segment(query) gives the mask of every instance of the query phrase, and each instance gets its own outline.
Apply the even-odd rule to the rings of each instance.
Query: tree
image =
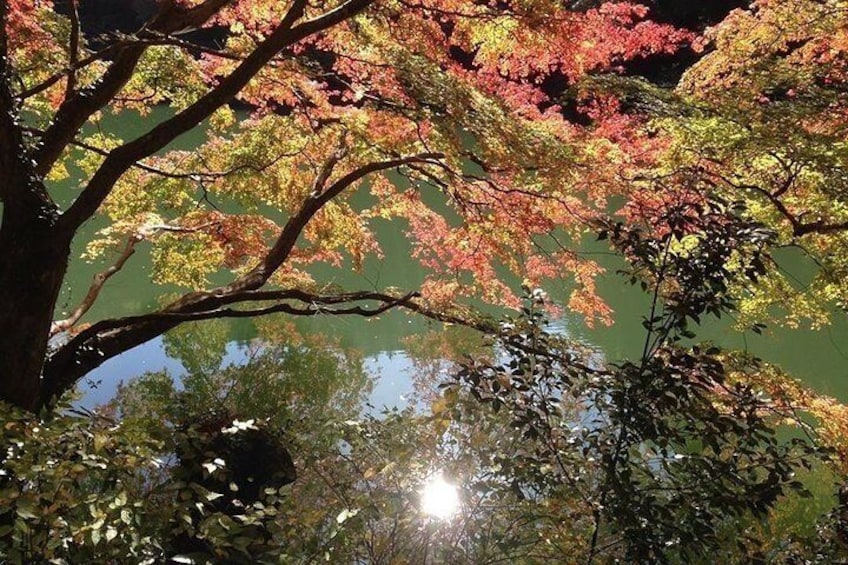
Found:
[[[615,363],[588,362],[567,339],[546,333],[542,294],[531,296],[519,319],[503,325],[498,341],[502,351],[499,360],[467,363],[447,387],[443,402],[453,421],[477,426],[476,403],[504,414],[504,425],[523,440],[515,451],[503,452],[499,446],[488,470],[521,493],[540,501],[571,502],[566,512],[581,540],[570,549],[575,562],[691,563],[718,557],[723,563],[765,559],[767,546],[775,559],[792,538],[775,531],[781,542],[755,536],[747,525],[766,521],[770,511],[792,492],[811,497],[796,475],[830,457],[820,438],[780,439],[775,426],[788,421],[805,430],[810,429],[793,406],[763,395],[762,362],[747,356],[736,356],[708,344],[690,344],[695,335],[691,328],[707,316],[719,316],[735,310],[740,279],[755,281],[765,273],[763,256],[773,235],[762,226],[741,218],[722,202],[711,201],[704,206],[697,202],[664,212],[665,231],[654,221],[646,227],[612,224],[602,235],[629,259],[631,281],[652,294],[651,306],[642,323],[646,331],[641,358]],[[807,546],[803,559],[817,554],[822,562],[845,553],[830,539]],[[840,530],[831,524],[822,530],[831,538]]]
[[[501,262],[533,279],[566,273],[579,283],[571,305],[579,311],[606,316],[592,289],[597,267],[565,251],[552,259],[537,251],[532,240],[557,226],[577,230],[587,208],[576,196],[591,189],[598,154],[607,162],[623,157],[617,140],[570,123],[539,86],[549,75],[571,79],[634,57],[676,50],[691,34],[645,21],[645,7],[617,3],[576,13],[547,1],[490,6],[471,2],[441,3],[363,0],[309,4],[301,0],[283,4],[258,0],[163,0],[138,32],[97,37],[97,47],[81,33],[76,0],[60,15],[48,1],[18,0],[2,3],[0,181],[3,215],[0,237],[0,323],[10,331],[0,343],[0,398],[29,409],[44,407],[101,362],[188,321],[283,312],[301,316],[322,313],[371,315],[399,305],[439,317],[451,300],[480,288],[489,300],[515,303],[495,272]],[[435,272],[424,288],[409,292],[334,292],[309,281],[302,268],[314,261],[338,262],[346,253],[355,263],[380,249],[367,228],[370,217],[406,217],[416,242],[415,254]],[[79,323],[110,276],[122,267],[142,241],[153,245],[158,277],[195,288],[157,310],[125,318]],[[52,320],[69,262],[71,243],[80,227],[97,214],[113,221],[92,253],[117,245],[120,254],[114,265],[95,278],[84,300],[66,320]],[[156,105],[168,103],[174,110],[134,139],[118,140],[99,120],[104,113],[136,111],[147,117]],[[208,140],[192,152],[168,150],[172,141],[205,123],[209,128]],[[358,214],[347,201],[348,194],[364,183],[379,202]],[[69,205],[57,202],[54,180],[70,174],[80,188]],[[227,44],[221,48],[181,34],[194,28],[224,30]],[[426,205],[419,192],[438,189],[450,202],[447,216]],[[211,205],[212,197],[241,201],[245,213],[224,214]],[[223,266],[235,272],[228,284],[211,287],[204,278]],[[229,105],[239,99],[254,109],[251,118],[235,120]],[[408,185],[387,182],[390,170],[406,177]]]
[[[709,52],[687,70],[673,91],[657,89],[641,80],[615,86],[616,102],[626,114],[648,116],[642,124],[654,136],[665,139],[666,146],[650,162],[650,166],[631,173],[633,191],[644,196],[632,198],[631,214],[638,216],[640,200],[650,206],[657,193],[674,193],[683,187],[697,194],[717,194],[746,203],[746,213],[777,231],[775,246],[799,250],[816,267],[810,281],[794,281],[775,264],[756,286],[750,287],[740,304],[740,323],[745,326],[771,319],[793,327],[806,323],[816,328],[827,324],[830,310],[845,311],[847,259],[844,252],[848,228],[846,173],[848,164],[845,141],[847,98],[844,86],[848,65],[845,2],[788,1],[755,3],[750,10],[736,10],[698,40]]]

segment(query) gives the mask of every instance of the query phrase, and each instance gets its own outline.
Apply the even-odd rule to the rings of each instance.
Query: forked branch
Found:
[[[357,293],[328,296],[312,295],[299,290],[259,291],[276,271],[287,261],[298,239],[309,222],[322,208],[346,189],[372,173],[392,169],[410,164],[435,163],[444,156],[437,153],[427,153],[372,162],[356,168],[332,181],[332,172],[344,155],[340,152],[331,156],[319,172],[310,192],[298,212],[289,218],[273,246],[252,270],[232,283],[209,291],[189,293],[156,312],[139,316],[101,321],[83,330],[52,353],[45,366],[43,384],[43,402],[48,402],[73,386],[78,379],[110,358],[152,339],[185,322],[215,318],[257,316],[278,312],[296,315],[312,315],[323,314],[372,316],[401,305],[431,318],[455,322],[414,302],[415,293],[398,296],[376,293]],[[234,309],[234,304],[276,301],[272,305],[246,309]],[[365,300],[380,302],[376,308],[367,308],[360,305],[344,306]],[[307,305],[298,307],[293,301]],[[94,300],[100,287],[93,294]]]
[[[64,150],[91,116],[100,110],[112,100],[130,79],[135,71],[138,63],[148,47],[139,42],[119,47],[108,69],[98,81],[84,89],[79,90],[61,104],[44,136],[40,145],[34,156],[36,173],[40,176],[45,176],[51,169]],[[187,27],[200,27],[233,0],[206,0],[197,6],[187,9],[178,6],[172,1],[163,3],[157,15],[146,25],[149,29],[156,32],[168,34]]]

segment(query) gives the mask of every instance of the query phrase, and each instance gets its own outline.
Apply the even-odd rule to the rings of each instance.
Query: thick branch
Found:
[[[220,222],[209,222],[198,226],[188,227],[176,225],[160,224],[151,225],[147,224],[141,227],[138,232],[129,237],[123,250],[115,263],[105,270],[95,275],[91,285],[85,297],[68,318],[55,322],[51,325],[50,338],[73,327],[90,309],[98,298],[106,282],[123,268],[125,264],[134,253],[136,245],[140,242],[159,232],[182,233],[194,233],[206,230],[211,227],[219,226]]]
[[[287,313],[293,315],[312,316],[321,314],[342,315],[376,316],[392,308],[410,305],[418,293],[409,293],[401,296],[372,292],[353,293],[327,296],[311,295],[297,291],[280,291],[277,296],[305,304],[300,306],[281,301],[273,305],[250,309],[237,309],[225,307],[189,312],[174,312],[162,311],[150,314],[99,322],[82,331],[49,358],[44,371],[42,394],[42,403],[48,403],[73,387],[78,379],[108,359],[149,340],[185,322],[221,318],[251,317],[276,313]],[[335,304],[350,304],[363,301],[375,301],[380,304],[370,308],[359,305],[332,308],[326,305]]]
[[[266,39],[225,78],[217,86],[186,109],[160,124],[142,136],[112,151],[90,181],[87,187],[63,217],[64,226],[73,231],[94,214],[110,192],[119,178],[136,162],[162,149],[179,136],[195,127],[219,108],[231,101],[246,84],[280,51],[315,33],[329,28],[352,17],[376,0],[351,0],[321,16],[294,26],[295,22],[302,17],[306,0],[296,0],[292,7],[271,35]]]
[[[418,296],[418,292],[410,292],[403,296],[397,296],[369,291],[346,293],[335,295],[317,295],[297,290],[268,291],[261,297],[247,293],[236,297],[230,297],[223,303],[228,306],[248,302],[263,302],[274,301],[278,303],[271,306],[249,309],[235,309],[225,306],[220,306],[212,309],[187,312],[160,311],[143,315],[101,321],[85,329],[74,338],[73,342],[85,342],[93,339],[107,340],[110,335],[115,335],[147,325],[163,322],[174,326],[186,322],[228,317],[247,317],[275,313],[285,313],[302,316],[313,316],[321,314],[338,315],[353,314],[365,316],[374,316],[400,304],[405,305]],[[376,301],[382,304],[376,308],[365,308],[358,306],[344,308],[332,307],[342,304],[349,304],[362,301]],[[294,306],[284,300],[302,302],[308,306],[302,307]]]

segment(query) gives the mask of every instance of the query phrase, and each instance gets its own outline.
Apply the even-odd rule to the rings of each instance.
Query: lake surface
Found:
[[[818,391],[848,403],[848,316],[837,312],[832,325],[818,331],[771,327],[761,334],[735,332],[729,320],[708,320],[698,333],[698,340],[709,340],[726,348],[743,349],[779,366]],[[408,351],[408,341],[439,325],[399,312],[391,312],[371,321],[356,317],[326,317],[295,320],[301,334],[321,333],[342,346],[359,350],[376,383],[371,399],[374,405],[404,405],[412,389],[412,374],[416,369]],[[554,329],[588,345],[612,360],[638,356],[645,336],[640,321],[649,309],[649,297],[614,273],[622,264],[620,259],[604,253],[600,244],[588,243],[585,250],[609,270],[599,283],[600,292],[616,313],[614,326],[588,329],[578,317],[565,316],[553,324]],[[317,281],[337,283],[348,291],[392,287],[414,291],[425,277],[422,268],[410,258],[410,248],[401,226],[383,221],[376,229],[386,257],[382,260],[369,259],[361,273],[319,265],[314,271]],[[157,286],[150,282],[151,267],[146,244],[142,244],[123,270],[109,280],[98,301],[82,321],[143,313],[155,308],[162,295],[184,291],[173,287]],[[178,355],[169,355],[159,338],[107,362],[91,374],[83,384],[86,406],[110,400],[118,383],[148,371],[167,370],[178,377],[185,372]],[[258,332],[251,321],[226,322],[225,334],[216,345],[223,364],[241,364]],[[103,270],[113,257],[91,264],[75,258],[68,275],[68,285],[57,307],[60,312],[74,307],[83,297],[95,273]],[[115,130],[126,139],[149,129],[151,121],[124,115],[106,120],[105,128]],[[779,257],[782,268],[800,281],[809,277],[811,267],[799,255],[787,254]],[[74,257],[79,258],[88,239],[107,223],[97,218],[86,225],[75,243]],[[198,145],[202,132],[196,131],[180,140],[178,147],[189,148]],[[74,197],[74,182],[63,185],[60,200],[67,202]],[[568,288],[562,283],[547,289],[554,298],[566,296]],[[285,324],[286,319],[278,316],[269,323]],[[204,332],[197,329],[197,339],[203,339]]]

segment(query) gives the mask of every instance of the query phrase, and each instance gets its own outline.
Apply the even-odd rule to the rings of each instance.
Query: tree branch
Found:
[[[278,239],[263,261],[241,279],[227,289],[227,293],[260,288],[270,277],[288,258],[304,228],[321,208],[347,188],[371,173],[396,168],[407,164],[433,162],[444,157],[439,153],[423,153],[418,155],[370,163],[360,167],[341,177],[322,192],[317,193],[313,192],[304,204],[299,212],[288,220]]]
[[[15,97],[19,100],[24,100],[40,93],[49,88],[64,78],[70,71],[78,71],[99,60],[103,60],[110,56],[113,52],[129,44],[125,42],[116,42],[80,60],[73,66],[52,75],[40,83],[24,91],[18,93]]]
[[[68,317],[62,320],[56,321],[51,325],[49,336],[51,338],[58,334],[71,328],[86,314],[93,305],[99,296],[101,291],[108,279],[120,271],[128,260],[134,254],[136,244],[144,239],[141,235],[135,234],[128,238],[126,245],[116,262],[105,270],[95,275],[91,284],[84,298],[81,302]]]
[[[306,0],[296,0],[289,11],[274,31],[226,77],[215,87],[186,109],[158,125],[140,137],[112,151],[92,178],[87,187],[63,216],[63,225],[67,230],[74,231],[93,215],[112,189],[119,178],[137,161],[153,154],[166,146],[177,137],[192,129],[218,109],[232,100],[245,85],[280,51],[317,32],[324,30],[352,17],[366,8],[376,0],[350,0],[323,15],[295,26],[295,22],[301,18],[306,5]]]
[[[178,47],[196,55],[203,54],[236,61],[244,60],[243,56],[207,47],[176,37],[156,32],[146,28],[134,36],[128,36],[120,34],[113,34],[117,37],[114,42],[98,51],[78,61],[67,69],[52,75],[38,84],[16,95],[18,99],[23,100],[31,97],[49,88],[64,78],[71,72],[78,71],[99,60],[105,60],[114,53],[132,45],[144,46],[148,47],[165,45]]]
[[[264,163],[258,164],[248,164],[238,165],[226,170],[212,171],[202,171],[196,170],[181,172],[169,171],[139,162],[134,163],[131,167],[162,177],[181,180],[204,181],[215,181],[243,171],[251,171],[257,173],[262,173],[286,157],[293,157],[300,154],[302,150],[297,151],[285,152],[278,154]],[[109,156],[109,151],[92,145],[83,141],[73,140],[70,144],[103,156]],[[23,128],[27,131],[40,134],[44,133],[34,128]]]
[[[437,153],[427,153],[375,162],[361,166],[340,177],[327,188],[322,187],[329,181],[333,168],[341,157],[340,152],[329,158],[317,177],[323,181],[313,183],[313,189],[299,212],[290,218],[282,230],[275,244],[255,268],[231,284],[210,291],[189,293],[157,312],[139,316],[98,322],[82,331],[52,353],[45,366],[43,387],[44,401],[65,391],[85,374],[108,359],[158,336],[187,321],[226,317],[240,317],[277,312],[285,312],[295,315],[313,315],[328,311],[327,306],[364,300],[375,300],[395,306],[401,304],[398,297],[376,293],[357,293],[321,297],[296,290],[259,292],[258,290],[288,258],[304,228],[320,209],[347,188],[371,173],[398,167],[411,163],[431,163],[444,156]],[[226,307],[239,303],[270,300],[295,300],[312,305],[304,310],[285,303],[255,310],[235,310]],[[461,324],[459,318],[450,318],[413,303],[411,299],[404,299],[402,305],[431,318]],[[351,314],[364,315],[374,311],[353,307],[331,309],[334,314]]]
[[[104,107],[124,86],[132,76],[139,61],[148,47],[144,43],[133,43],[120,48],[112,63],[99,81],[80,91],[62,103],[55,115],[51,125],[47,130],[35,155],[36,173],[41,176],[46,175],[66,147],[92,115]],[[145,27],[156,32],[167,34],[189,27],[201,26],[232,0],[206,0],[193,8],[183,9],[170,0],[165,2],[157,15]]]
[[[70,18],[71,26],[68,50],[68,63],[67,78],[65,94],[65,100],[70,99],[76,90],[76,66],[78,65],[79,53],[80,25],[78,10],[78,0],[70,0]]]
[[[805,222],[800,219],[803,214],[793,214],[784,203],[780,200],[780,196],[785,193],[791,183],[783,183],[774,193],[756,184],[737,183],[718,173],[712,172],[707,173],[737,190],[750,190],[758,193],[765,197],[769,202],[791,225],[793,236],[798,237],[814,233],[822,235],[840,232],[848,231],[848,220],[841,222],[830,222],[820,219],[813,222]]]
[[[188,227],[176,225],[159,224],[142,226],[138,232],[129,236],[126,245],[115,263],[105,270],[95,275],[87,293],[82,301],[68,318],[53,323],[49,334],[51,338],[60,333],[71,329],[90,309],[98,298],[102,289],[107,281],[121,270],[129,259],[134,254],[136,245],[158,232],[185,233],[195,233],[221,224],[218,222],[209,222],[198,226]]]
[[[280,300],[287,299],[306,304],[303,308],[284,301],[265,307],[244,310],[225,307],[219,307],[208,310],[184,312],[161,311],[145,315],[101,321],[83,330],[50,356],[45,366],[42,387],[43,403],[56,398],[75,385],[78,379],[108,359],[149,340],[185,322],[221,318],[244,318],[279,313],[302,316],[313,316],[321,314],[340,315],[376,316],[396,307],[409,305],[419,293],[411,292],[401,296],[372,292],[353,293],[325,296],[313,295],[299,291],[280,291],[276,294]],[[355,303],[363,301],[380,302],[377,306],[370,308],[359,305],[333,308],[327,305]]]

